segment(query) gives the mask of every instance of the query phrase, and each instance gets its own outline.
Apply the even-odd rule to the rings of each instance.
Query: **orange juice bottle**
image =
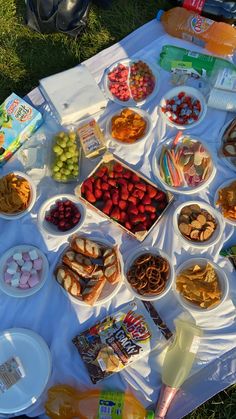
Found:
[[[212,20],[201,16],[184,8],[177,7],[165,12],[160,9],[157,15],[157,20],[161,20],[167,33],[175,37],[189,41],[206,48],[213,53],[221,55],[233,55],[236,48],[236,29],[228,24],[221,22],[215,22]]]
[[[53,419],[98,419],[102,418],[111,419],[154,419],[154,411],[146,411],[140,402],[130,393],[124,393],[113,391],[104,391],[97,389],[87,391],[81,393],[69,386],[65,385],[56,385],[58,386],[51,387],[48,392],[48,399],[45,405],[46,414]]]

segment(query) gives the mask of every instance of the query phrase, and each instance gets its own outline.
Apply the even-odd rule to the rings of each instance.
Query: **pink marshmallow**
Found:
[[[14,261],[13,256],[11,256],[11,257],[7,259],[7,264],[12,263],[10,262]]]
[[[19,288],[24,289],[28,289],[31,287],[27,284],[21,284],[20,282],[19,287]]]
[[[28,252],[24,252],[22,256],[23,256],[23,260],[26,261],[30,261],[31,259]]]
[[[9,284],[11,283],[12,275],[6,272],[5,271],[4,277],[4,281]]]
[[[28,281],[30,277],[30,273],[29,272],[25,272],[21,274],[20,280],[20,284],[23,285],[27,284]]]
[[[33,262],[33,268],[37,270],[38,271],[42,269],[42,264],[43,262],[41,258],[37,258],[39,259],[35,259]]]
[[[31,275],[28,281],[29,286],[32,288],[36,286],[40,281],[39,280],[39,276],[36,274],[32,274],[34,275]]]

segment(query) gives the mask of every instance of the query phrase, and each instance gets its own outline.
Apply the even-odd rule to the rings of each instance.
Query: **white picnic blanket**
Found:
[[[215,161],[217,173],[209,187],[201,193],[189,196],[177,195],[175,202],[154,230],[141,245],[154,245],[169,254],[175,267],[186,259],[200,255],[211,259],[222,267],[228,276],[230,287],[230,296],[223,306],[211,313],[193,315],[198,325],[204,329],[204,336],[201,341],[197,359],[190,378],[185,382],[182,391],[178,394],[167,415],[167,419],[177,419],[182,417],[219,391],[236,381],[235,355],[236,329],[235,317],[236,287],[236,276],[230,262],[219,256],[219,252],[225,242],[229,244],[236,243],[236,232],[234,227],[226,224],[224,233],[220,241],[214,246],[205,251],[199,251],[182,243],[174,233],[172,218],[174,210],[179,203],[193,199],[199,199],[212,204],[215,191],[224,180],[235,177],[235,172],[231,171],[217,156],[217,149],[219,145],[219,133],[225,122],[235,115],[209,109],[203,122],[188,132],[206,141]],[[51,272],[44,287],[34,296],[24,299],[15,299],[0,293],[0,330],[15,327],[24,327],[36,331],[45,339],[51,350],[53,362],[53,369],[49,386],[58,383],[67,383],[79,388],[83,391],[92,387],[90,379],[80,357],[71,340],[74,336],[88,327],[132,298],[124,284],[114,299],[101,307],[85,308],[71,302],[62,291],[54,279]],[[27,96],[44,111],[45,123],[28,143],[27,147],[31,146],[30,157],[32,162],[35,145],[41,151],[37,156],[36,169],[30,171],[30,162],[23,166],[24,159],[22,151],[27,155],[26,145],[1,171],[1,175],[13,169],[27,170],[37,185],[38,199],[30,214],[16,222],[0,220],[0,228],[1,234],[0,249],[1,254],[11,247],[23,243],[38,246],[44,251],[53,268],[58,258],[58,252],[66,245],[64,240],[42,236],[37,227],[37,211],[44,200],[57,193],[73,192],[73,186],[56,185],[50,178],[46,169],[40,169],[40,160],[46,158],[51,135],[58,130],[57,122],[51,117],[47,104],[43,104],[37,88]],[[115,61],[124,58],[134,56],[156,61],[164,44],[171,44],[195,50],[200,49],[188,43],[171,37],[165,34],[160,23],[153,20],[129,35],[125,39],[100,53],[85,62],[97,82],[101,82],[104,70]],[[150,160],[159,142],[175,134],[176,130],[168,127],[158,113],[157,106],[163,94],[170,88],[168,73],[160,69],[160,89],[155,98],[142,107],[151,114],[154,128],[148,139],[131,148],[109,142],[109,148],[116,155],[154,181]],[[131,389],[146,407],[156,402],[161,383],[161,366],[163,359],[157,350],[121,372],[103,381],[97,386],[120,390]],[[131,249],[140,245],[137,241],[129,237],[102,217],[87,209],[87,215],[81,232],[91,232],[94,237],[106,237],[112,242],[116,241],[125,260]],[[183,311],[171,290],[166,296],[154,304],[160,314],[171,330],[174,330],[173,320]],[[41,400],[25,412],[31,417],[44,413],[43,403],[45,395]],[[119,108],[117,104],[109,102],[107,108],[98,121],[104,129],[107,116]],[[82,161],[82,179],[88,174],[96,162]]]

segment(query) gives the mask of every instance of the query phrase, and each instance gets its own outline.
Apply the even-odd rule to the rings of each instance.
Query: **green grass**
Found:
[[[69,68],[92,56],[103,49],[118,41],[143,24],[155,17],[157,8],[167,2],[163,0],[113,0],[113,5],[111,9],[104,11],[94,7],[90,11],[87,31],[77,40],[68,37],[61,34],[41,35],[33,32],[24,25],[25,6],[23,0],[0,0],[0,102],[13,91],[20,95],[24,95],[38,85],[38,79]],[[235,405],[236,401],[236,387],[232,387],[221,393],[197,409],[186,418],[190,419],[236,419]]]

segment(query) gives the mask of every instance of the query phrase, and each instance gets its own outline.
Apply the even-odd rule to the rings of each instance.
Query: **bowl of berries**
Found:
[[[123,106],[138,106],[148,102],[156,95],[159,89],[159,73],[155,63],[153,63],[136,58],[134,59],[128,59],[120,60],[114,63],[108,68],[106,70],[104,76],[104,89],[109,99]]]
[[[204,97],[197,89],[187,86],[179,86],[172,89],[165,94],[161,100],[160,105],[162,115],[168,125],[178,128],[183,130],[198,125],[204,118],[206,114],[207,110],[207,105]]]
[[[38,224],[40,229],[46,233],[51,236],[68,236],[78,231],[82,225],[84,221],[85,215],[85,208],[78,200],[75,195],[69,194],[60,194],[62,195],[57,195],[45,201],[40,208],[38,214]]]

